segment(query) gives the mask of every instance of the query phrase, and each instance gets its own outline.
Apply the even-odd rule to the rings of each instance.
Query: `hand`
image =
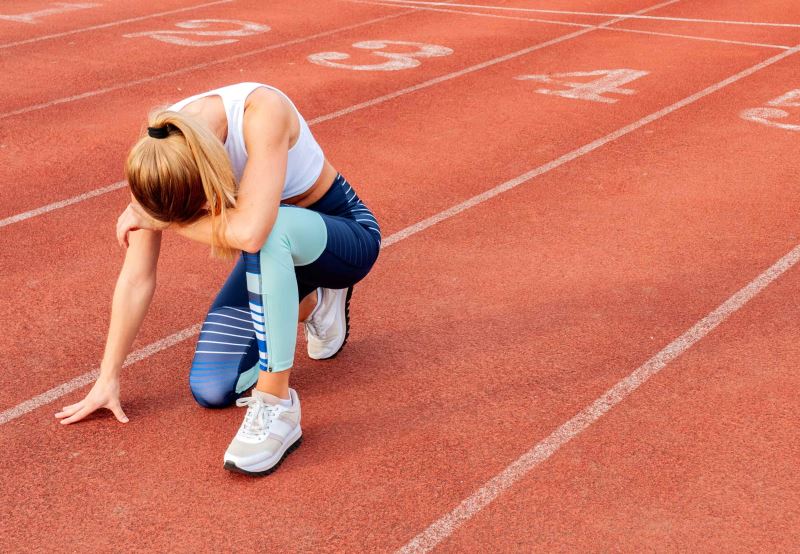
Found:
[[[78,403],[64,407],[61,411],[55,414],[56,418],[61,420],[62,425],[70,424],[79,421],[88,415],[100,408],[106,408],[112,411],[119,422],[126,423],[129,421],[122,409],[119,399],[119,380],[115,378],[107,379],[100,376],[85,398]]]
[[[131,202],[119,217],[116,226],[116,235],[120,246],[128,248],[128,233],[140,229],[146,229],[156,231],[164,230],[171,224],[156,220],[146,213],[142,207],[135,202]]]

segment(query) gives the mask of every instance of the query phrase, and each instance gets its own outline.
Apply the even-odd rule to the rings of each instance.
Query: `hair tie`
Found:
[[[167,125],[159,127],[148,127],[148,135],[153,138],[160,139],[168,138],[169,132]]]

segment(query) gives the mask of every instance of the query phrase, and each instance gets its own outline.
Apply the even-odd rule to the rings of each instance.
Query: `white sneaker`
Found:
[[[300,425],[301,413],[299,399],[294,389],[289,389],[291,406],[287,407],[282,404],[282,400],[270,394],[253,389],[252,396],[241,398],[236,401],[236,406],[248,406],[244,420],[224,456],[224,467],[229,470],[252,475],[266,475],[274,471],[284,458],[301,443],[302,433]]]
[[[307,349],[309,357],[317,360],[333,358],[339,353],[344,346],[349,335],[349,305],[353,289],[353,287],[345,289],[317,289],[318,295],[317,305],[309,317],[304,323],[305,334],[307,341]]]

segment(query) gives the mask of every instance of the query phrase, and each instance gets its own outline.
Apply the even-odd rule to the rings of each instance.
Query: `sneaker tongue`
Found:
[[[252,393],[253,397],[260,399],[264,403],[270,405],[281,405],[282,401],[280,398],[271,394],[257,390],[258,389],[253,389]]]

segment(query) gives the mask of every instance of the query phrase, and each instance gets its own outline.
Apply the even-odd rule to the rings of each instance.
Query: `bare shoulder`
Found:
[[[283,95],[271,89],[261,87],[254,90],[248,97],[245,104],[244,121],[245,136],[254,134],[272,136],[290,136],[295,134],[295,123],[293,119],[293,110],[291,105]]]
[[[264,116],[279,116],[291,113],[291,106],[284,95],[274,90],[263,87],[261,87],[252,91],[247,98],[245,105],[245,111],[256,112]]]

